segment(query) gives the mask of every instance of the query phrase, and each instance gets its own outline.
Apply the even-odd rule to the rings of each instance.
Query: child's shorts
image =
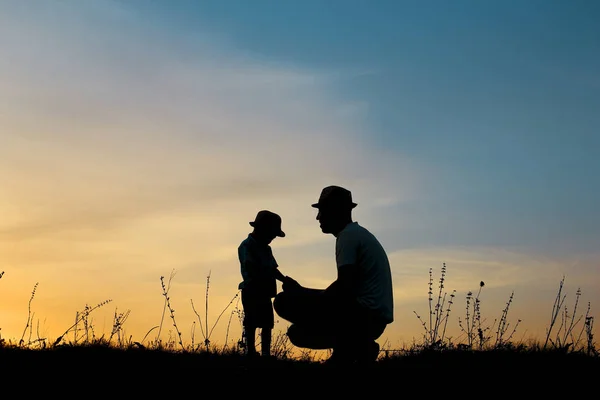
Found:
[[[243,326],[248,327],[271,329],[274,327],[274,314],[272,300],[270,297],[260,296],[253,295],[243,290],[242,291],[242,303],[244,311]]]

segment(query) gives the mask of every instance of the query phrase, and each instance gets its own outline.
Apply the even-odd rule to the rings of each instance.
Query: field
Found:
[[[19,390],[31,396],[44,395],[98,395],[118,398],[134,396],[156,398],[202,392],[227,396],[264,393],[319,396],[324,394],[351,395],[389,395],[390,391],[421,392],[425,395],[457,395],[461,393],[490,396],[570,396],[589,395],[595,391],[594,382],[600,372],[600,358],[575,352],[514,349],[477,351],[466,350],[426,351],[381,357],[373,366],[337,368],[318,362],[278,359],[257,359],[251,362],[243,354],[212,352],[175,352],[134,348],[125,349],[96,345],[81,345],[42,350],[7,348],[0,349],[2,387],[8,391]]]
[[[118,334],[126,318],[117,314],[111,335],[98,337],[91,335],[87,317],[102,303],[81,312],[81,318],[60,337],[52,341],[28,338],[12,341],[0,338],[0,358],[2,387],[7,390],[12,387],[28,392],[45,388],[44,393],[66,394],[65,390],[112,394],[118,398],[128,392],[140,395],[172,395],[207,390],[213,385],[221,385],[226,394],[260,393],[277,388],[295,387],[293,394],[318,392],[323,388],[338,386],[349,394],[372,394],[388,386],[414,387],[425,392],[473,394],[476,387],[491,395],[516,390],[520,393],[566,395],[593,390],[594,380],[600,373],[600,356],[593,337],[593,318],[590,314],[590,307],[580,316],[576,304],[573,310],[567,312],[564,307],[565,296],[561,293],[562,281],[553,308],[553,317],[544,340],[533,343],[520,343],[512,341],[512,334],[518,325],[500,319],[495,326],[483,326],[478,294],[469,293],[467,301],[471,306],[461,324],[464,334],[461,341],[451,341],[444,336],[445,325],[451,312],[452,297],[443,293],[445,264],[441,272],[438,289],[434,291],[431,270],[429,285],[430,318],[421,321],[424,329],[423,340],[404,349],[381,349],[377,362],[366,366],[332,367],[309,352],[294,353],[285,335],[274,336],[271,358],[249,358],[245,355],[243,342],[232,348],[216,348],[207,341],[188,347],[176,339],[166,342],[155,340],[122,340]],[[169,314],[168,287],[164,285],[165,314]],[[504,317],[508,316],[509,299]],[[481,281],[480,292],[485,285]]]

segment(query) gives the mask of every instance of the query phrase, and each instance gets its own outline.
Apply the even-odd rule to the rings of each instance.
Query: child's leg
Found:
[[[268,328],[262,328],[261,331],[261,354],[266,357],[270,356],[270,349],[271,343],[272,329]]]
[[[256,353],[255,337],[256,333],[256,328],[254,327],[245,327],[244,331],[246,343],[246,354],[251,355],[255,355]]]

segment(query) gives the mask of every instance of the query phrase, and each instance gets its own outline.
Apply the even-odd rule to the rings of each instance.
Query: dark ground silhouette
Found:
[[[162,396],[209,394],[223,396],[269,392],[278,397],[293,398],[306,394],[319,398],[329,393],[346,394],[355,397],[385,395],[403,397],[440,395],[489,396],[499,394],[507,397],[545,394],[570,396],[595,391],[595,381],[600,371],[600,358],[576,353],[494,351],[472,352],[463,351],[445,352],[428,352],[407,356],[383,358],[369,367],[355,368],[336,367],[322,363],[272,359],[251,361],[242,354],[224,355],[205,353],[178,353],[156,350],[131,349],[127,350],[97,346],[65,347],[48,350],[32,350],[13,348],[0,348],[0,398],[16,398],[15,389],[25,397],[38,393],[48,396],[55,394],[68,398],[105,395],[118,398],[125,394],[158,398]]]

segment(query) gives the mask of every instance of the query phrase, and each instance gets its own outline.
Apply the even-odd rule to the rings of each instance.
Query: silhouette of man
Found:
[[[277,293],[276,280],[285,281],[284,275],[279,271],[279,267],[269,244],[277,237],[285,237],[285,233],[281,229],[282,220],[279,215],[267,210],[262,210],[257,213],[254,221],[248,222],[254,229],[241,243],[238,248],[238,256],[243,280],[238,287],[241,291],[241,299],[244,312],[243,323],[247,356],[257,356],[255,340],[256,330],[261,328],[261,354],[266,357],[270,356],[271,338],[274,325],[274,317],[272,299]]]
[[[333,364],[362,364],[375,362],[379,353],[379,345],[376,341],[383,333],[388,324],[393,323],[393,294],[391,270],[386,252],[376,237],[366,229],[352,220],[352,210],[358,205],[352,201],[351,191],[338,186],[328,186],[323,189],[317,203],[311,205],[319,210],[316,217],[324,234],[331,234],[336,237],[335,252],[338,278],[325,289],[305,288],[293,279],[288,277],[284,280],[283,289],[274,299],[274,308],[280,317],[292,323],[287,330],[288,338],[295,346],[312,349],[332,349],[333,353],[327,362]]]

